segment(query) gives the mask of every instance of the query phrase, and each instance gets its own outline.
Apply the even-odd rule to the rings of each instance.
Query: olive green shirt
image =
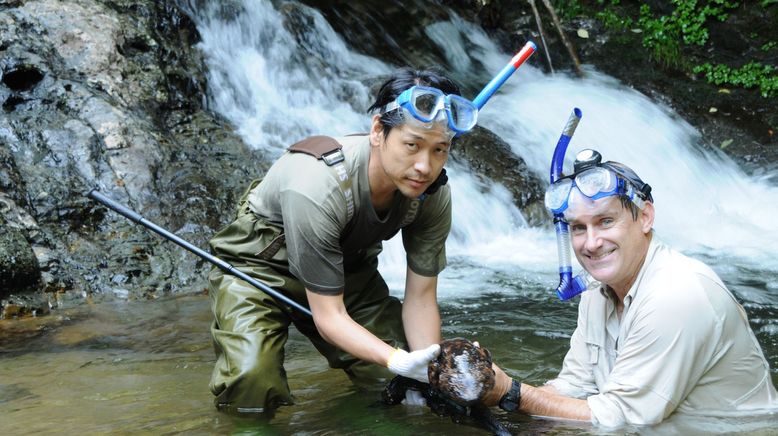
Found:
[[[287,152],[274,163],[258,186],[251,191],[248,198],[252,212],[284,228],[290,270],[310,291],[332,295],[343,293],[344,287],[344,275],[350,268],[375,256],[381,251],[382,241],[389,239],[402,228],[402,237],[409,267],[417,274],[430,277],[438,275],[446,265],[445,244],[451,225],[451,202],[449,185],[445,185],[422,201],[406,198],[397,190],[391,208],[380,218],[371,202],[368,175],[370,144],[367,136],[350,136],[335,139],[343,146],[346,170],[352,182],[354,205],[353,217],[348,221],[347,201],[334,170],[323,162],[307,154]],[[403,227],[411,208],[418,208],[414,220]]]

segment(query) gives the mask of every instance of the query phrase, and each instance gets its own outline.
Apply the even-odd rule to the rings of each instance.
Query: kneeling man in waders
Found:
[[[579,305],[577,326],[572,335],[569,349],[559,376],[540,388],[514,381],[498,368],[496,385],[486,403],[511,411],[517,410],[534,415],[586,420],[602,426],[657,424],[673,413],[726,417],[759,415],[778,411],[778,395],[772,383],[770,370],[742,307],[713,270],[704,264],[672,249],[657,239],[653,232],[654,206],[650,186],[643,182],[632,169],[616,162],[601,162],[600,153],[586,149],[577,155],[573,175],[557,179],[546,192],[546,207],[569,224],[573,252],[590,277],[574,285],[579,291],[584,290]]]
[[[278,290],[311,310],[313,318],[264,294],[240,279],[214,268],[209,277],[214,321],[211,327],[217,358],[210,385],[218,409],[243,414],[271,412],[276,406],[293,404],[284,368],[284,348],[291,323],[306,336],[333,368],[341,368],[353,379],[389,379],[394,373],[428,383],[427,365],[439,352],[441,322],[437,302],[437,276],[446,265],[445,244],[451,225],[451,198],[444,167],[455,134],[469,131],[476,123],[477,109],[470,101],[458,96],[460,88],[450,80],[432,71],[401,70],[383,84],[369,112],[373,112],[370,134],[338,138],[312,137],[293,145],[269,170],[261,181],[255,181],[240,201],[237,218],[210,241],[213,253],[253,277]],[[392,296],[377,269],[382,243],[400,231],[407,256],[406,285],[403,304]]]

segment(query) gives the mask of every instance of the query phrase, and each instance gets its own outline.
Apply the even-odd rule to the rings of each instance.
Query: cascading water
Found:
[[[591,69],[584,80],[559,74],[549,77],[527,64],[496,93],[479,115],[479,123],[503,137],[544,181],[557,135],[572,107],[579,106],[585,114],[567,155],[586,147],[598,148],[606,160],[624,161],[653,186],[658,211],[655,228],[660,238],[682,250],[729,264],[735,262],[774,276],[778,270],[778,233],[772,230],[770,217],[776,214],[778,188],[746,175],[725,156],[704,151],[698,144],[704,140],[694,129],[667,108]],[[268,2],[238,2],[230,17],[215,9],[195,11],[208,64],[212,107],[232,121],[248,144],[278,156],[286,146],[312,133],[336,135],[367,130],[369,117],[363,111],[370,103],[369,85],[394,67],[381,61],[352,52],[316,10],[294,3],[286,3],[283,15]],[[503,273],[513,270],[553,287],[556,255],[552,228],[529,228],[504,187],[495,184],[488,186],[454,163],[450,167],[455,219],[447,248],[452,264],[459,272],[446,271],[442,278],[441,299],[455,299],[459,294],[470,295],[482,288],[482,274],[462,274],[461,268],[485,269]],[[501,69],[510,54],[502,53],[480,28],[453,15],[453,19],[426,26],[425,34],[441,48],[454,77],[487,78]],[[404,258],[399,242],[386,242],[381,267],[393,290],[402,289]],[[306,26],[284,26],[289,19],[306,22]],[[769,281],[767,290],[776,291]],[[468,85],[477,88],[486,82]]]

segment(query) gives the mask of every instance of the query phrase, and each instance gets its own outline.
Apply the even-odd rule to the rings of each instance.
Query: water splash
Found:
[[[200,47],[207,57],[210,105],[234,124],[242,138],[251,146],[279,155],[289,145],[313,133],[336,135],[367,130],[369,118],[363,113],[370,103],[369,87],[364,83],[390,70],[389,66],[378,60],[360,55],[349,49],[318,12],[303,5],[290,3],[281,11],[275,9],[268,1],[240,2],[240,8],[212,1],[207,8],[193,14],[202,38]],[[294,25],[294,21],[303,21],[305,25]],[[290,32],[288,28],[297,29],[297,33]]]
[[[586,79],[560,74],[549,76],[526,64],[495,94],[479,116],[479,122],[502,137],[542,180],[546,180],[554,145],[572,107],[581,107],[584,115],[568,152],[568,172],[575,152],[586,147],[597,148],[607,160],[624,161],[653,186],[658,211],[655,227],[660,238],[678,248],[725,264],[734,261],[775,275],[778,270],[778,234],[770,224],[778,203],[778,188],[745,174],[727,157],[700,147],[705,138],[670,109],[588,67]],[[363,112],[371,104],[369,87],[394,67],[356,52],[348,47],[318,11],[291,1],[276,9],[267,1],[239,1],[228,14],[217,5],[195,13],[209,70],[210,99],[214,109],[230,120],[248,144],[277,155],[289,144],[311,134],[338,135],[367,130],[369,117]],[[453,196],[454,226],[447,247],[450,261],[467,269],[548,277],[549,286],[553,285],[556,268],[555,240],[551,228],[529,228],[504,187],[474,176],[466,167],[449,164]],[[512,55],[501,52],[481,29],[451,13],[451,19],[426,26],[426,36],[438,45],[450,65],[450,75],[472,90],[484,85]],[[380,266],[392,289],[401,290],[404,282],[405,258],[399,240],[386,243]],[[446,269],[441,294],[444,299],[468,295],[483,283],[483,278],[465,275]]]

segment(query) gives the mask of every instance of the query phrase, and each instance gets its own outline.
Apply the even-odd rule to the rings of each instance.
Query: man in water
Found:
[[[487,405],[499,405],[509,411],[519,410],[528,414],[590,421],[605,426],[657,424],[675,412],[694,415],[729,416],[753,415],[778,411],[778,395],[771,381],[769,366],[749,325],[745,311],[715,273],[707,266],[672,249],[657,239],[652,230],[655,212],[651,190],[630,168],[615,162],[601,163],[601,156],[594,150],[585,150],[577,156],[574,173],[557,181],[548,188],[547,205],[555,214],[563,214],[570,227],[572,247],[579,262],[592,279],[579,304],[578,322],[559,376],[540,388],[512,380],[498,368],[496,385],[487,398]]]
[[[385,82],[368,112],[373,112],[369,134],[339,138],[313,137],[295,144],[272,166],[261,181],[255,181],[240,201],[237,218],[210,241],[213,253],[311,310],[312,318],[268,296],[243,281],[216,268],[209,275],[214,321],[211,328],[217,359],[210,385],[218,409],[238,414],[267,413],[293,402],[284,368],[284,348],[291,323],[308,338],[333,368],[341,368],[353,379],[388,379],[393,373],[428,383],[427,364],[439,354],[440,318],[437,302],[437,276],[446,265],[445,244],[451,225],[451,202],[444,167],[455,134],[467,132],[476,124],[477,110],[471,101],[459,97],[460,87],[437,72],[402,69]],[[387,286],[376,267],[383,242],[401,230],[408,262],[404,302],[390,296]]]

